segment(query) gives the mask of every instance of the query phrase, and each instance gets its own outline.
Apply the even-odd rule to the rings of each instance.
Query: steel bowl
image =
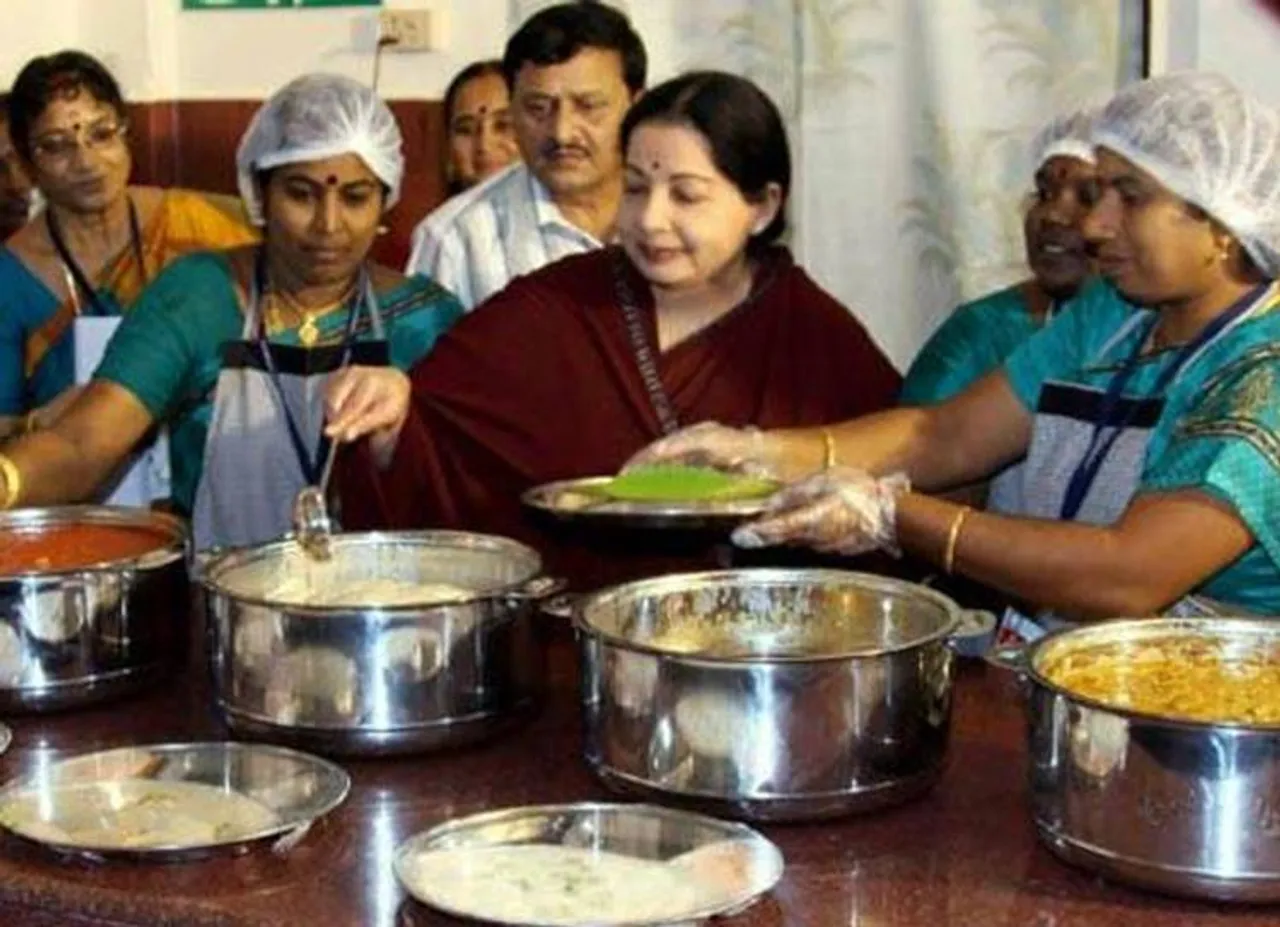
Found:
[[[164,676],[185,657],[189,588],[186,565],[187,531],[182,520],[157,512],[135,508],[96,506],[73,506],[57,508],[15,510],[0,514],[0,530],[33,530],[77,523],[141,528],[161,534],[167,541],[144,555],[71,570],[34,570],[0,576],[0,711],[13,712],[54,710],[95,704],[139,690]]]
[[[447,887],[423,878],[418,864],[425,855],[518,846],[566,847],[666,864],[692,876],[699,890],[687,906],[673,900],[674,907],[659,917],[608,918],[594,911],[580,919],[582,927],[672,927],[674,922],[687,924],[742,911],[774,887],[783,873],[784,861],[778,847],[748,827],[682,811],[643,805],[577,804],[522,807],[489,812],[449,822],[410,838],[396,850],[394,866],[398,880],[416,900],[456,916],[518,927],[566,926],[565,919],[550,921],[528,916],[517,918],[485,917],[481,897],[456,899]]]
[[[1059,858],[1120,881],[1169,894],[1229,901],[1280,902],[1280,725],[1219,724],[1175,719],[1126,710],[1074,694],[1041,672],[1069,650],[1103,644],[1134,646],[1173,635],[1190,635],[1222,643],[1229,653],[1280,648],[1280,627],[1271,619],[1120,619],[1055,632],[1021,651],[1002,651],[997,660],[1023,673],[1027,697],[1032,812],[1040,838]]]
[[[587,763],[607,786],[667,801],[688,802],[720,814],[758,820],[803,820],[869,810],[918,796],[934,784],[942,770],[950,726],[953,654],[948,639],[959,622],[957,605],[936,591],[885,577],[834,570],[748,569],[669,576],[616,587],[578,601],[574,621],[580,633]]]
[[[336,535],[331,539],[332,559],[316,562],[291,539],[223,554],[209,560],[199,578],[204,590],[215,697],[229,727],[239,734],[282,742],[328,754],[363,755],[416,752],[481,740],[506,727],[536,705],[544,674],[544,656],[531,622],[537,599],[558,590],[560,584],[541,576],[541,558],[531,548],[501,537],[443,531]],[[475,591],[466,601],[416,606],[304,607],[280,601],[275,591],[285,577],[325,587],[372,579],[451,584]]]
[[[179,862],[221,855],[238,855],[264,845],[281,854],[299,843],[315,821],[341,804],[350,789],[350,778],[342,769],[317,757],[278,747],[227,742],[211,742],[127,747],[87,754],[50,764],[33,774],[8,782],[0,792],[0,827],[15,837],[57,853],[99,860]],[[85,806],[118,809],[144,795],[148,788],[159,790],[174,784],[196,784],[252,803],[263,812],[261,822],[215,839],[140,846],[115,835],[83,841],[53,836],[46,825],[68,826],[70,819],[84,820]],[[183,813],[181,805],[174,809],[156,809],[156,815]]]

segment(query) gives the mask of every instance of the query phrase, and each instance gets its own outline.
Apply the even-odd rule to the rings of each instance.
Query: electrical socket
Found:
[[[380,43],[386,45],[390,51],[429,51],[442,49],[444,44],[442,15],[435,11],[423,9],[383,9],[379,15],[379,25]]]

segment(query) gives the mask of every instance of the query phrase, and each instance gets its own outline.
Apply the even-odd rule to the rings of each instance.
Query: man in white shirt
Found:
[[[619,145],[619,127],[630,105],[643,89],[648,64],[643,44],[624,15],[598,2],[571,2],[551,7],[530,18],[507,43],[502,66],[511,92],[513,125],[523,161],[441,206],[416,227],[407,273],[425,273],[454,293],[469,310],[503,288],[510,280],[563,258],[596,248],[611,238],[622,189],[622,155]]]

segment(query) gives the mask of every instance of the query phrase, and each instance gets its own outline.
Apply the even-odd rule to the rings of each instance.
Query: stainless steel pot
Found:
[[[166,538],[152,553],[82,569],[26,572],[0,576],[0,712],[40,711],[70,708],[94,704],[135,691],[160,678],[184,659],[189,598],[185,558],[187,533],[180,519],[143,509],[96,506],[73,506],[0,512],[0,530],[36,530],[62,525],[87,524],[143,528]]]
[[[215,698],[232,731],[330,754],[384,754],[422,751],[486,738],[536,703],[545,665],[531,622],[535,601],[560,587],[542,576],[538,553],[510,539],[444,531],[334,535],[331,560],[314,561],[292,540],[213,556],[202,570]],[[302,607],[282,603],[276,591],[286,578],[320,589],[373,579],[449,584],[475,591],[471,598],[446,604],[386,607]]]
[[[796,820],[827,817],[885,806],[925,792],[941,774],[949,731],[953,656],[947,640],[959,620],[956,604],[933,590],[882,577],[834,570],[749,569],[671,576],[627,584],[578,601],[574,621],[580,632],[587,763],[608,786],[665,800],[691,803],[721,814],[759,820]]]
[[[1280,627],[1272,620],[1215,618],[1118,620],[1057,632],[1016,653],[1004,652],[997,660],[1020,670],[1026,679],[1032,807],[1036,826],[1042,841],[1063,860],[1137,886],[1189,897],[1266,902],[1280,901],[1280,726],[1256,726],[1179,721],[1110,707],[1076,695],[1050,681],[1041,671],[1071,649],[1108,643],[1137,646],[1173,634],[1192,634],[1223,642],[1228,651],[1280,647]]]

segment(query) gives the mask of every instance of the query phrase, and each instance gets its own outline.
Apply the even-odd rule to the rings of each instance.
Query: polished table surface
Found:
[[[546,706],[527,726],[494,743],[447,755],[344,763],[354,779],[350,798],[283,858],[264,850],[236,858],[167,865],[97,864],[53,858],[9,840],[0,847],[0,924],[38,926],[72,924],[274,925],[278,924],[424,927],[459,923],[409,901],[391,874],[392,851],[407,836],[451,817],[512,805],[608,798],[583,765],[575,684],[576,660],[567,639],[552,641],[550,692]],[[1024,729],[1015,680],[999,670],[965,662],[958,675],[953,735],[948,770],[933,793],[906,806],[829,824],[761,828],[784,850],[786,874],[773,895],[737,917],[722,922],[725,927],[1019,925],[1043,927],[1176,925],[1270,925],[1280,922],[1280,909],[1188,904],[1124,889],[1063,866],[1036,842],[1026,803]],[[5,779],[67,754],[136,743],[218,738],[223,733],[210,711],[202,670],[189,666],[181,678],[146,696],[99,709],[58,716],[11,718],[15,744],[0,760]]]

